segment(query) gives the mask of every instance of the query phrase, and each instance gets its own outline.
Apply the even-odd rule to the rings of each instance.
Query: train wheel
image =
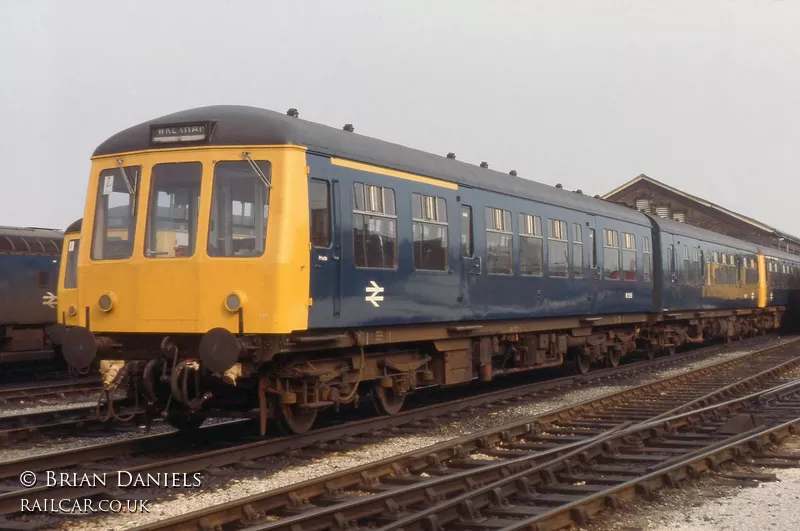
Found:
[[[579,374],[587,374],[590,369],[591,361],[588,356],[576,355],[575,359],[576,365],[576,369]]]
[[[386,415],[397,415],[402,409],[405,401],[406,395],[397,395],[393,390],[381,387],[377,381],[373,387],[372,396],[372,400],[376,410],[381,414]]]
[[[618,367],[621,357],[620,352],[612,349],[608,353],[605,360],[607,365],[612,368]]]
[[[305,409],[300,407],[295,404],[281,404],[280,409],[281,417],[280,422],[285,429],[295,434],[303,434],[309,431],[312,427],[317,417],[318,409]]]

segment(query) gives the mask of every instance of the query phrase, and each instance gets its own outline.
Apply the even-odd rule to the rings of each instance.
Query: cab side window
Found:
[[[310,230],[311,244],[316,247],[328,247],[331,242],[331,229],[330,216],[329,193],[329,184],[325,181],[313,179],[309,183]]]

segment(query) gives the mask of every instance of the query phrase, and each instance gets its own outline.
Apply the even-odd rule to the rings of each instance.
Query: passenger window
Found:
[[[443,271],[447,270],[448,264],[447,215],[446,202],[443,198],[413,193],[412,198],[412,230],[414,269]]]
[[[487,273],[492,274],[513,274],[513,234],[511,212],[507,210],[486,207],[486,239]]]
[[[651,252],[650,241],[648,236],[642,236],[643,258],[643,278],[644,282],[650,282],[651,278]]]
[[[623,233],[623,248],[622,252],[623,264],[623,281],[635,281],[637,277],[636,242],[635,235],[628,233]]]
[[[620,280],[620,264],[618,232],[613,230],[603,229],[604,239],[604,278],[611,280]]]
[[[46,271],[39,271],[37,274],[37,286],[40,288],[44,288],[48,287],[49,279],[49,273]]]
[[[675,281],[676,264],[675,249],[673,245],[669,245],[669,269],[672,283]]]
[[[95,208],[94,229],[91,256],[92,260],[105,260],[126,259],[131,257],[138,207],[138,195],[141,166],[128,166],[123,168],[113,168],[104,170],[100,173],[98,181],[98,193]]]
[[[470,258],[474,256],[473,231],[472,214],[472,210],[471,206],[463,205],[460,208],[461,215],[460,219],[461,229],[461,257]]]
[[[64,288],[67,289],[72,289],[77,288],[77,264],[80,241],[79,239],[75,239],[68,242],[67,254],[65,267]]]
[[[596,242],[595,229],[590,227],[589,232],[589,242],[591,247],[590,260],[590,269],[597,269],[597,249]]]
[[[329,182],[313,179],[309,183],[310,225],[311,244],[316,247],[326,247],[330,246],[331,240],[330,214],[329,205]]]
[[[354,183],[354,200],[353,223],[354,245],[354,263],[356,267],[388,269],[394,269],[397,265],[397,227],[395,196],[392,189],[374,185],[359,183]]]
[[[543,276],[543,242],[541,220],[539,216],[524,214],[520,214],[520,219],[519,260],[519,269],[521,275],[526,275]]]
[[[581,225],[577,223],[573,225],[573,274],[574,278],[583,278],[583,265],[584,261],[583,252],[583,248],[582,229]]]
[[[684,265],[682,275],[684,282],[688,282],[694,278],[691,278],[690,269],[691,266],[689,258],[689,249],[687,245],[683,245],[683,251]]]
[[[549,219],[548,250],[548,275],[552,277],[568,277],[569,273],[568,262],[568,245],[567,224],[565,221]]]

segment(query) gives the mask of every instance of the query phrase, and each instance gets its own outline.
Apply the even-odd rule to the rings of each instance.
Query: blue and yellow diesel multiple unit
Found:
[[[309,430],[320,410],[369,397],[382,414],[399,412],[408,393],[422,386],[451,385],[571,362],[584,372],[596,361],[613,365],[637,348],[652,353],[713,337],[735,337],[775,327],[784,303],[766,294],[768,277],[756,269],[767,260],[753,245],[709,232],[647,216],[632,209],[480,167],[356,134],[349,125],[339,130],[299,119],[294,109],[285,115],[251,107],[219,106],[183,111],[126,129],[104,142],[94,153],[72,294],[64,352],[73,366],[84,367],[100,356],[108,372],[128,359],[128,371],[139,371],[148,403],[180,427],[195,425],[206,415],[225,413],[260,416],[262,429],[274,417],[295,433]],[[797,279],[797,260],[781,255],[787,278]]]

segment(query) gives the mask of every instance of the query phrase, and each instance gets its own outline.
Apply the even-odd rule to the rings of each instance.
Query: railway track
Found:
[[[507,389],[502,389],[497,394],[487,393],[485,387],[471,389],[473,393],[483,392],[484,399],[478,400],[524,400],[530,398],[538,398],[535,393],[548,392],[555,393],[569,387],[585,385],[611,378],[623,378],[715,354],[730,349],[745,349],[767,344],[774,340],[768,336],[744,340],[733,344],[711,346],[653,360],[633,360],[616,368],[596,370],[584,375],[576,375],[539,382]],[[113,434],[115,429],[123,424],[115,422],[103,423],[97,417],[95,407],[82,406],[51,411],[28,413],[4,417],[0,417],[0,447],[24,441],[30,441],[45,435],[56,434],[87,433]],[[115,403],[115,410],[125,417],[135,412],[134,422],[143,421],[143,411],[131,409],[133,405],[124,399]],[[436,394],[432,400],[458,397]],[[499,386],[504,386],[513,379],[499,381]],[[544,377],[544,374],[532,376]]]
[[[200,471],[213,468],[218,471],[223,467],[287,452],[297,452],[307,448],[312,454],[356,448],[361,444],[421,430],[438,423],[453,421],[452,416],[467,415],[482,407],[496,408],[513,401],[524,402],[553,396],[575,387],[631,377],[660,368],[666,368],[725,350],[727,346],[718,346],[645,362],[635,363],[621,367],[535,383],[410,410],[396,416],[372,418],[331,426],[297,437],[282,437],[267,439],[241,437],[241,433],[249,431],[238,424],[231,432],[219,433],[219,427],[211,426],[202,429],[189,441],[178,434],[168,433],[85,447],[0,463],[0,480],[4,480],[5,485],[0,484],[0,496],[0,514],[12,513],[20,509],[20,499],[38,495],[73,497],[108,493],[100,489],[54,489],[38,488],[14,491],[19,474],[24,471],[73,469],[88,466],[94,472],[105,469],[110,474],[117,470],[113,461],[122,457],[145,457],[149,463],[136,468],[125,468],[131,472],[180,471]],[[749,345],[775,345],[776,341],[755,339]],[[204,449],[204,441],[216,441],[216,450]],[[167,454],[168,458],[161,460],[153,456],[159,452]],[[733,348],[746,348],[742,343]]]
[[[100,377],[85,377],[63,381],[44,381],[22,385],[0,386],[0,404],[7,404],[11,402],[27,402],[40,400],[46,398],[65,398],[101,390]]]
[[[130,430],[137,427],[134,425],[104,424],[97,419],[96,406],[75,406],[58,409],[17,414],[12,416],[0,417],[0,448],[25,441],[30,442],[44,435],[62,434],[67,435],[73,434],[90,435],[111,435],[118,433],[121,426],[128,426]],[[138,415],[143,415],[143,410],[132,410],[130,401],[126,399],[120,399],[115,402],[116,409],[127,414],[134,412]]]
[[[355,449],[367,443],[415,432],[452,420],[452,416],[472,416],[483,407],[494,408],[507,404],[545,398],[575,387],[600,381],[604,383],[670,366],[719,351],[714,347],[676,356],[630,365],[613,370],[592,372],[588,375],[558,379],[466,398],[459,401],[427,406],[405,412],[393,417],[370,418],[317,430],[301,436],[261,439],[236,437],[243,432],[243,421],[203,428],[191,440],[174,433],[156,435],[0,463],[0,514],[9,515],[19,510],[21,499],[33,500],[47,498],[76,498],[88,496],[120,496],[113,489],[95,488],[48,488],[40,486],[20,491],[17,479],[22,471],[60,470],[101,472],[106,470],[112,479],[119,467],[115,460],[125,455],[128,462],[137,454],[148,462],[139,466],[124,466],[130,473],[187,472],[213,470],[214,475],[236,475],[260,469],[258,459],[286,452],[303,454],[307,448],[312,456],[340,450]],[[734,367],[745,373],[750,373],[749,360],[763,364],[775,358],[786,357],[785,350],[800,340],[794,339],[787,342],[775,343],[739,358],[716,364],[703,373]],[[216,442],[217,449],[210,450],[203,443]],[[705,391],[714,386],[709,384],[697,389]],[[158,452],[170,457],[158,460]],[[603,398],[586,404],[600,403]],[[685,379],[686,374],[674,378]]]
[[[344,471],[147,525],[139,529],[248,529],[297,531],[371,527],[383,529],[438,531],[472,529],[559,529],[566,518],[579,524],[607,505],[612,507],[632,496],[646,496],[661,483],[676,484],[688,471],[699,472],[744,451],[743,444],[786,435],[799,416],[795,398],[778,408],[762,409],[758,429],[736,428],[737,414],[752,413],[759,404],[798,392],[795,379],[800,377],[800,346],[797,341],[672,377]],[[230,466],[232,476],[259,465],[245,454],[231,455],[207,466]],[[187,466],[159,465],[158,471],[188,471]],[[770,459],[762,451],[760,459]]]

